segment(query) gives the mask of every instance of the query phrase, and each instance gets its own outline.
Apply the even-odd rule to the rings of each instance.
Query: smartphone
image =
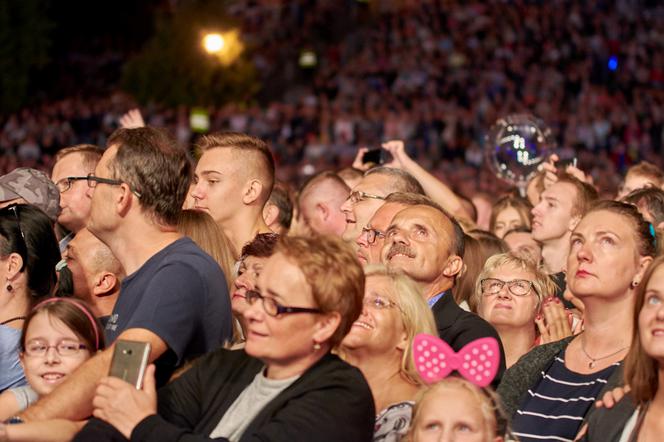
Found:
[[[571,158],[561,159],[557,162],[555,164],[556,168],[560,170],[564,170],[569,166],[577,167],[577,160],[576,156]]]
[[[118,340],[115,345],[109,375],[115,377],[119,378],[133,385],[138,389],[142,388],[144,375],[148,364],[151,347],[150,343],[125,340]]]
[[[362,162],[365,164],[369,163],[378,164],[383,164],[384,160],[383,149],[377,148],[379,149],[373,149],[368,151],[363,155]]]

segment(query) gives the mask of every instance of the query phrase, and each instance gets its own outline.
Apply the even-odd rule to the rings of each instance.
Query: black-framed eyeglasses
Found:
[[[505,281],[495,278],[485,278],[480,281],[481,292],[486,296],[497,295],[506,284],[510,293],[516,296],[526,296],[532,291],[537,292],[534,285],[531,281],[520,279]]]
[[[384,239],[385,237],[385,233],[373,228],[369,227],[363,227],[362,232],[363,235],[366,235],[366,239],[367,243],[371,245],[375,243],[376,239]]]
[[[61,194],[69,190],[75,181],[87,180],[89,178],[86,176],[70,176],[57,181],[55,184]]]
[[[123,184],[127,184],[132,192],[137,198],[141,199],[141,193],[134,189],[127,183],[121,180],[111,179],[98,177],[91,173],[86,177],[88,187],[92,188],[96,187],[98,183],[118,186]]]
[[[282,307],[274,298],[261,296],[261,293],[255,290],[248,290],[246,293],[246,300],[251,306],[260,299],[262,303],[263,308],[268,315],[276,317],[282,314],[307,313],[322,313],[321,309],[311,308],[283,306]]]
[[[76,354],[81,350],[87,349],[87,346],[77,341],[64,339],[54,345],[50,345],[44,341],[38,340],[29,341],[25,347],[25,355],[32,357],[41,357],[45,356],[50,348],[55,348],[56,352],[61,356],[67,357],[68,356],[72,356]]]
[[[347,199],[351,201],[351,203],[355,204],[361,201],[368,199],[372,199],[385,200],[386,197],[373,194],[371,194],[361,191],[352,191]]]
[[[21,256],[22,260],[22,265],[19,271],[22,272],[27,264],[28,256],[28,252],[26,238],[23,230],[21,225],[18,204],[13,204],[0,209],[1,210],[5,210],[11,213],[16,222],[19,231],[20,237],[19,241],[16,242],[17,253]]]

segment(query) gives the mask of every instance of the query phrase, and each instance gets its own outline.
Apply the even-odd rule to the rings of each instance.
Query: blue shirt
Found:
[[[4,325],[0,325],[0,393],[7,389],[22,386],[27,384],[23,370],[19,360],[20,342],[22,331]]]
[[[439,299],[443,297],[447,292],[447,291],[443,292],[442,292],[427,300],[428,305],[431,309],[437,303]]]

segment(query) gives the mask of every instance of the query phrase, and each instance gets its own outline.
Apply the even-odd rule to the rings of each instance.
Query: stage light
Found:
[[[218,33],[211,33],[204,36],[203,41],[203,45],[206,51],[212,54],[218,53],[223,49],[225,45],[225,41],[222,35]]]
[[[213,32],[205,31],[201,39],[202,45],[206,52],[218,59],[222,65],[230,65],[240,56],[244,48],[238,29],[234,29],[223,32]]]
[[[609,58],[608,65],[608,69],[612,71],[616,71],[618,67],[618,59],[616,56],[612,56]]]

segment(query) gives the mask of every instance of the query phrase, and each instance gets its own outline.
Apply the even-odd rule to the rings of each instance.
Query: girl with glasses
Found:
[[[22,331],[20,359],[29,385],[10,389],[0,395],[0,421],[10,418],[26,408],[40,397],[49,393],[59,385],[78,367],[105,346],[103,331],[100,324],[89,309],[80,301],[69,298],[50,298],[37,305],[26,318]]]
[[[339,351],[346,361],[359,368],[367,379],[373,395],[377,413],[373,441],[398,441],[408,430],[415,398],[422,384],[414,366],[411,343],[415,335],[422,333],[437,335],[433,315],[422,295],[407,276],[389,271],[384,266],[369,266],[365,271],[366,280],[362,313],[342,342]]]

